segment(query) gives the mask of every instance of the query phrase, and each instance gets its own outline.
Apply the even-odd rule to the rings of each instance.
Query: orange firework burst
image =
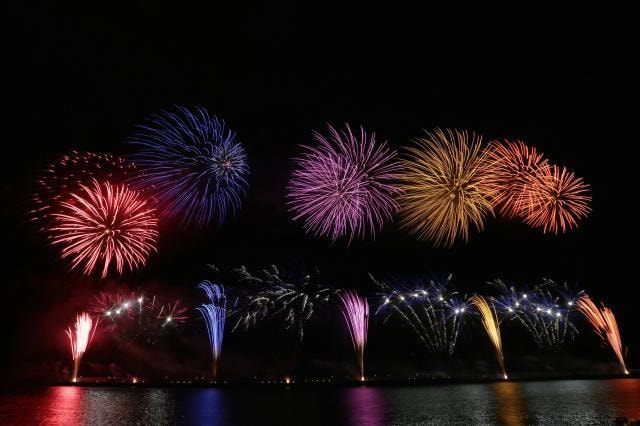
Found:
[[[579,220],[585,217],[591,212],[589,186],[582,179],[564,167],[552,165],[548,167],[539,168],[532,178],[528,179],[530,184],[526,193],[526,202],[522,209],[523,218],[526,223],[534,227],[542,228],[544,232],[563,233],[577,226]]]
[[[602,340],[608,344],[614,352],[622,369],[625,374],[629,374],[624,361],[623,350],[623,345],[617,322],[613,313],[610,309],[603,304],[601,309],[597,307],[588,295],[582,295],[576,303],[578,308],[592,325],[595,331]]]
[[[451,246],[458,237],[468,241],[470,229],[472,225],[479,230],[483,228],[485,217],[493,212],[490,193],[489,164],[485,150],[481,150],[482,136],[464,131],[436,129],[417,139],[415,146],[408,148],[409,157],[403,161],[404,170],[400,187],[405,193],[400,197],[402,220],[402,226],[409,229],[421,239],[431,240],[435,246]]]
[[[493,206],[498,208],[501,214],[507,217],[525,216],[526,212],[526,201],[531,179],[543,168],[549,167],[547,160],[537,151],[535,147],[531,147],[520,141],[511,142],[506,140],[502,142],[493,140],[487,150],[491,173],[491,190]]]

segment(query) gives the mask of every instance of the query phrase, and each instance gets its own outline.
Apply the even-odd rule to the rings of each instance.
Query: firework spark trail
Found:
[[[341,307],[343,315],[349,331],[357,358],[360,371],[360,380],[364,382],[364,351],[367,339],[369,314],[369,307],[366,298],[361,297],[353,291],[346,291],[337,293],[342,303]]]
[[[206,109],[199,107],[190,109],[177,106],[173,112],[165,111],[152,115],[128,141],[141,149],[131,157],[142,172],[132,179],[133,185],[140,190],[152,192],[158,203],[160,217],[178,217],[183,227],[192,224],[199,228],[206,227],[214,218],[220,226],[231,211],[232,215],[239,210],[248,187],[247,179],[249,172],[245,150],[237,140],[234,132],[226,128],[224,121],[210,115]]]
[[[493,213],[491,198],[491,185],[489,163],[486,152],[481,149],[482,137],[465,131],[437,130],[426,132],[425,136],[416,140],[416,145],[407,149],[409,156],[403,162],[404,170],[401,177],[402,181],[400,188],[404,192],[400,197],[401,226],[408,229],[420,239],[429,240],[437,247],[450,247],[459,238],[468,241],[471,226],[479,230],[483,229],[485,216]]]
[[[71,269],[83,265],[83,274],[88,275],[101,266],[101,275],[104,279],[113,261],[118,274],[122,274],[126,265],[128,269],[133,270],[145,265],[150,253],[156,250],[155,246],[158,236],[158,222],[153,211],[136,191],[132,191],[125,186],[114,186],[107,182],[93,180],[91,186],[80,185],[80,190],[70,194],[70,200],[61,202],[60,212],[51,214],[55,222],[50,229],[52,244],[62,246],[62,258],[72,257]]]
[[[526,215],[527,199],[530,183],[540,169],[549,167],[548,161],[533,147],[528,146],[521,141],[497,141],[493,140],[486,150],[490,169],[489,178],[493,205],[498,208],[501,214],[507,217],[522,217]]]
[[[543,284],[525,292],[519,292],[513,287],[508,287],[501,279],[489,283],[502,291],[502,296],[492,299],[502,319],[515,320],[522,324],[531,335],[538,346],[543,349],[559,350],[567,338],[571,338],[579,332],[570,320],[570,315],[574,307],[574,302],[582,292],[577,293],[577,295],[570,295],[565,283],[565,291],[561,291],[561,287],[551,280],[545,279]],[[552,294],[552,291],[563,294],[564,301],[557,296]]]
[[[396,160],[396,152],[390,150],[385,143],[377,143],[374,134],[368,135],[361,127],[359,136],[354,134],[348,124],[340,131],[328,125],[329,136],[313,131],[314,138],[319,145],[311,147],[303,145],[304,153],[297,161],[299,165],[293,174],[288,187],[288,202],[294,214],[294,220],[303,219],[305,230],[309,233],[320,236],[327,236],[333,241],[347,235],[349,243],[355,238],[373,237],[397,210],[398,206],[394,198],[400,191],[394,183],[400,170],[399,164]]]
[[[212,352],[212,371],[214,380],[217,376],[217,367],[221,352],[226,314],[226,297],[224,291],[224,287],[221,285],[213,284],[208,281],[203,281],[197,286],[207,294],[210,303],[202,304],[197,308],[204,318]]]
[[[83,356],[92,340],[99,321],[99,318],[94,322],[88,313],[83,312],[83,313],[77,315],[75,324],[73,330],[71,326],[65,331],[69,339],[72,357],[74,364],[72,376],[72,382],[76,382],[80,363]]]
[[[370,275],[371,280],[384,292],[376,294],[381,298],[381,302],[376,311],[376,314],[385,314],[384,323],[393,316],[397,316],[410,328],[429,351],[436,353],[441,353],[451,356],[454,352],[466,307],[465,302],[456,297],[456,292],[447,291],[451,276],[446,279],[444,285],[432,279],[426,288],[419,282],[414,284],[408,289],[402,289],[390,285],[385,282],[377,280]]]
[[[495,307],[489,304],[485,298],[476,294],[471,299],[478,309],[482,319],[482,323],[494,347],[498,361],[500,365],[504,380],[508,379],[506,372],[502,348],[500,329]]]
[[[625,374],[629,374],[625,364],[623,352],[623,345],[617,322],[613,313],[609,308],[602,304],[602,308],[598,308],[588,295],[584,294],[577,300],[576,304],[579,309],[591,324],[594,330],[602,340],[608,344],[615,354],[622,370]]]
[[[251,286],[252,291],[246,295],[246,303],[234,306],[232,314],[236,319],[232,331],[241,326],[246,330],[260,319],[271,317],[281,317],[284,321],[285,329],[296,327],[299,341],[303,341],[305,325],[312,317],[317,307],[328,303],[335,290],[318,282],[318,272],[316,271],[312,274],[301,274],[281,273],[274,264],[267,268],[263,269],[256,275],[252,275],[244,266],[233,271],[239,275],[239,281]]]
[[[525,206],[521,209],[524,213],[524,222],[534,227],[542,228],[543,233],[551,232],[557,234],[566,232],[578,226],[578,222],[591,213],[589,186],[579,177],[564,167],[552,166],[540,168],[529,181],[529,185],[526,195]]]

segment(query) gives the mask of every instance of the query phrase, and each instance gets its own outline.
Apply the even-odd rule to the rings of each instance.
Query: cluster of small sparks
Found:
[[[213,378],[217,377],[217,369],[222,347],[222,343],[224,335],[224,329],[227,311],[226,306],[227,302],[223,286],[204,280],[198,286],[207,296],[208,302],[200,305],[197,309],[203,317],[205,322],[210,345],[212,353],[212,370]]]
[[[349,242],[355,238],[373,237],[398,209],[395,197],[400,191],[394,184],[400,170],[400,166],[396,159],[396,152],[389,149],[386,144],[377,142],[374,134],[367,135],[362,127],[359,134],[354,134],[347,123],[344,130],[338,130],[328,125],[328,137],[316,131],[312,132],[317,146],[303,146],[304,153],[297,161],[297,166],[289,184],[289,205],[294,214],[294,219],[304,219],[304,229],[311,234],[328,237],[333,241],[341,237],[347,237]]]
[[[296,330],[299,341],[303,341],[305,325],[312,317],[317,306],[329,303],[336,291],[318,282],[318,275],[317,270],[310,274],[281,273],[275,264],[262,270],[256,275],[251,274],[244,266],[235,271],[239,276],[240,283],[250,285],[254,290],[245,296],[245,303],[234,307],[231,314],[235,317],[235,324],[231,330],[241,327],[246,330],[259,320],[268,317],[277,317],[282,319],[286,329],[292,328]]]
[[[110,182],[115,185],[123,183],[136,172],[135,164],[125,161],[124,159],[108,153],[104,153],[72,150],[58,158],[44,169],[36,180],[33,198],[34,208],[30,212],[32,220],[41,222],[43,229],[47,229],[46,221],[52,212],[56,212],[60,201],[66,200],[69,194],[77,191],[81,185],[88,183],[93,179]]]
[[[245,150],[237,140],[234,132],[228,129],[223,121],[209,114],[205,107],[189,108],[177,106],[174,111],[163,111],[150,117],[127,141],[140,149],[131,157],[141,171],[131,179],[132,184],[140,190],[150,192],[157,202],[159,213],[162,218],[177,218],[185,226],[191,224],[202,229],[214,220],[221,225],[230,213],[234,214],[240,207],[248,186],[247,178],[249,171]]]
[[[93,303],[89,306],[88,311],[103,319],[103,329],[121,339],[142,340],[154,345],[157,336],[167,327],[173,327],[188,321],[187,308],[178,300],[161,303],[159,296],[131,293],[127,295],[119,293],[100,292],[94,299]]]
[[[364,351],[367,340],[369,316],[369,306],[366,298],[360,297],[355,291],[346,291],[337,293],[341,303],[341,310],[347,326],[357,357],[361,381],[365,381],[364,368]]]
[[[588,295],[584,294],[577,301],[576,305],[590,323],[596,333],[604,342],[608,344],[614,353],[624,374],[630,374],[624,361],[623,344],[615,316],[611,310],[603,304],[602,308],[598,308]]]
[[[507,321],[517,320],[531,335],[538,346],[543,349],[559,350],[567,339],[571,339],[579,331],[569,319],[576,307],[576,300],[584,292],[580,291],[576,294],[571,294],[566,287],[564,292],[561,287],[551,280],[545,279],[542,284],[528,291],[518,291],[514,286],[509,287],[502,280],[496,280],[490,283],[501,291],[502,295],[491,299],[502,321]]]
[[[409,286],[393,285],[371,277],[376,286],[383,291],[377,295],[379,299],[379,304],[376,314],[382,315],[385,323],[392,317],[397,317],[413,331],[421,343],[431,352],[451,356],[454,352],[463,318],[468,311],[467,303],[464,297],[460,297],[457,292],[450,290],[451,275],[444,280],[428,280],[426,284],[421,281],[414,282]]]

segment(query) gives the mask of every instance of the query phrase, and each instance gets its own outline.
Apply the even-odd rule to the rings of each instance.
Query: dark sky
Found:
[[[5,302],[13,325],[4,329],[16,349],[5,354],[11,362],[17,360],[20,346],[46,332],[37,325],[49,309],[64,313],[57,321],[66,324],[78,302],[66,311],[56,306],[73,300],[77,286],[94,291],[103,284],[71,274],[25,220],[32,183],[40,167],[70,148],[127,154],[129,147],[121,142],[146,115],[175,104],[203,106],[226,120],[246,147],[251,167],[250,191],[240,214],[221,228],[186,232],[167,226],[162,230],[159,254],[153,257],[144,271],[123,277],[120,284],[134,286],[159,281],[175,290],[189,292],[196,280],[206,277],[206,262],[224,267],[270,264],[318,266],[337,286],[370,289],[365,273],[387,274],[453,273],[458,287],[467,292],[482,290],[485,280],[498,277],[530,284],[545,276],[581,287],[613,306],[637,366],[638,352],[636,255],[637,219],[632,206],[636,162],[631,117],[637,113],[637,93],[632,92],[631,61],[638,53],[632,12],[610,8],[490,9],[484,7],[440,9],[390,9],[368,5],[350,9],[321,6],[305,10],[289,5],[250,8],[216,6],[206,10],[146,1],[118,9],[88,5],[14,4],[9,14],[8,34],[4,39],[5,101],[2,180]],[[423,130],[438,126],[474,130],[492,138],[520,138],[547,154],[551,160],[573,169],[592,186],[593,212],[577,230],[561,236],[545,235],[520,223],[488,218],[485,231],[450,249],[435,250],[388,223],[375,242],[334,243],[305,236],[299,223],[293,223],[284,205],[285,188],[299,144],[311,142],[311,130],[323,127],[325,122],[362,124],[398,149]],[[38,352],[38,346],[29,342],[29,351]]]

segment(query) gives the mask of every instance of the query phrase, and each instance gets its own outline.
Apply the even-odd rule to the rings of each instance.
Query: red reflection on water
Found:
[[[498,382],[491,385],[492,390],[498,402],[498,410],[497,414],[501,424],[510,425],[522,425],[526,424],[526,415],[522,391],[520,384],[515,382]]]
[[[616,417],[627,417],[631,419],[636,419],[640,418],[640,379],[619,379],[617,380],[611,380],[607,382],[615,410]]]
[[[44,417],[40,423],[56,425],[74,425],[82,423],[82,410],[81,403],[83,390],[74,386],[60,386],[50,388],[48,393],[44,401]]]
[[[383,394],[379,389],[367,387],[359,387],[357,388],[351,388],[346,390],[346,396],[345,400],[349,417],[349,423],[353,425],[385,425],[386,401]]]

